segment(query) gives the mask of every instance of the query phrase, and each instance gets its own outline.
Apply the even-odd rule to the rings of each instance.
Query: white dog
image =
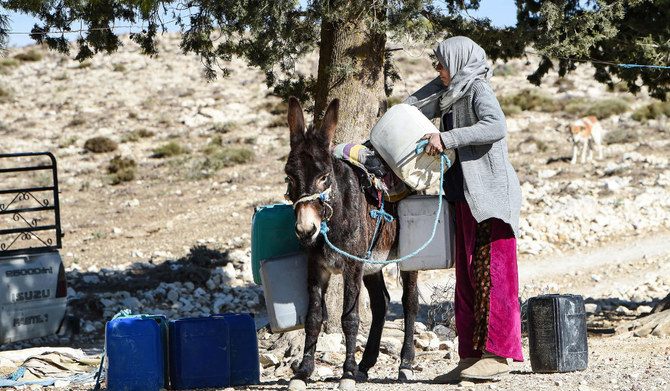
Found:
[[[570,125],[569,124],[570,138],[573,143],[573,155],[571,160],[571,164],[575,164],[577,160],[578,146],[581,142],[583,144],[581,158],[581,164],[585,163],[587,148],[589,151],[589,160],[591,160],[593,156],[593,149],[598,148],[598,160],[602,160],[603,156],[602,146],[603,136],[604,132],[599,122],[595,116],[589,116],[577,120]],[[589,144],[592,144],[591,148],[589,149]]]

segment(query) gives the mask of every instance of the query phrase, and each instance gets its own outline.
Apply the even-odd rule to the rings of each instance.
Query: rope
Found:
[[[374,242],[374,238],[366,255],[366,259],[358,257],[338,248],[330,242],[327,235],[329,229],[325,220],[321,224],[321,231],[327,244],[336,252],[347,257],[364,263],[379,264],[386,265],[384,264],[398,263],[415,256],[432,242],[436,232],[442,205],[442,199],[444,172],[444,166],[451,167],[451,161],[443,151],[440,155],[440,183],[438,207],[433,226],[432,232],[429,239],[420,247],[411,253],[403,257],[397,259],[381,261],[377,261],[368,259],[370,254],[371,249]],[[418,154],[423,153],[429,140],[421,140],[414,151]],[[380,208],[380,210],[370,212],[377,212],[379,216],[390,216]],[[376,224],[379,226],[381,220],[379,217]]]
[[[374,210],[370,211],[370,216],[377,219],[375,230],[368,249],[365,259],[370,259],[371,255],[371,251],[373,246],[375,242],[376,236],[381,225],[381,221],[384,220],[388,222],[392,222],[394,220],[393,216],[383,210],[384,200],[382,196],[379,210]]]

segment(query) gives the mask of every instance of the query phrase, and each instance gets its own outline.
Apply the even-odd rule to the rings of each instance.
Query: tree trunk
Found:
[[[339,15],[336,21],[324,19],[321,30],[321,40],[315,101],[314,120],[315,126],[319,126],[327,106],[335,97],[340,99],[338,126],[333,139],[333,143],[349,142],[360,143],[368,139],[370,131],[385,106],[384,77],[383,73],[384,53],[386,42],[385,34],[371,30],[369,26],[374,25],[380,21],[377,17],[383,17],[384,12],[376,9],[373,1],[352,0],[346,8],[346,15]],[[326,294],[326,306],[328,317],[324,324],[324,331],[328,333],[341,332],[340,318],[343,305],[342,299],[343,285],[341,276],[332,276],[329,288]],[[359,311],[362,328],[366,328],[371,319],[368,293],[362,288],[359,300]]]
[[[375,6],[373,1],[360,1],[352,0],[346,16],[342,14],[343,20],[334,21],[324,20],[321,30],[321,40],[315,101],[315,124],[319,125],[326,108],[332,99],[340,98],[339,121],[333,143],[348,142],[361,142],[369,138],[369,132],[385,106],[384,78],[383,69],[386,38],[384,33],[374,31],[368,26],[377,24],[381,21],[375,18],[375,14],[383,16],[383,10],[374,11]],[[361,5],[368,5],[367,9],[361,10]]]

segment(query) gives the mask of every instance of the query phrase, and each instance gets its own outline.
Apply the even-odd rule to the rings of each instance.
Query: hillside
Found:
[[[63,242],[62,255],[68,271],[70,308],[84,320],[81,335],[72,340],[54,337],[3,346],[3,350],[42,345],[101,346],[104,322],[122,308],[181,317],[229,311],[250,311],[263,318],[262,288],[253,285],[249,263],[251,219],[256,206],[282,202],[285,189],[283,167],[289,148],[285,105],[266,88],[263,75],[237,59],[229,64],[230,78],[204,81],[199,59],[179,53],[177,36],[163,36],[157,58],[145,57],[129,39],[120,52],[80,63],[38,47],[12,48],[0,64],[0,153],[51,151],[58,160]],[[585,64],[563,79],[551,72],[540,89],[525,80],[539,59],[531,55],[526,59],[496,64],[492,85],[507,114],[509,155],[521,181],[523,196],[519,258],[522,300],[541,293],[576,293],[589,298],[589,326],[599,333],[591,335],[592,367],[583,375],[531,375],[528,361],[515,367],[523,375],[510,377],[498,387],[516,389],[515,382],[555,389],[668,389],[667,375],[670,371],[670,341],[667,335],[636,337],[601,337],[619,324],[643,314],[670,291],[670,123],[665,119],[637,119],[652,101],[643,92],[635,96],[616,88],[612,91],[592,79],[593,68]],[[566,125],[585,113],[598,115],[606,131],[603,160],[571,165],[572,148]],[[396,53],[395,57],[402,80],[396,84],[392,101],[400,101],[436,75],[426,54],[419,48]],[[272,336],[262,336],[263,353],[282,356],[264,369],[265,389],[278,389],[289,374],[292,357],[271,344]],[[429,379],[456,361],[452,347],[426,348],[418,357],[417,379]],[[378,363],[377,381],[358,389],[382,390],[398,388],[384,379],[393,379],[397,361],[390,346]],[[421,273],[423,304],[429,308],[435,289],[453,277],[453,270]],[[322,372],[313,378],[327,379],[341,372],[340,352],[319,356]],[[298,64],[300,70],[315,71],[316,56]],[[112,139],[117,148],[97,153],[90,150],[112,148],[96,137]],[[329,389],[334,383],[326,381],[315,387]],[[393,286],[392,297],[397,300],[398,286]],[[427,329],[416,338],[429,338]],[[109,173],[112,164],[122,171]]]

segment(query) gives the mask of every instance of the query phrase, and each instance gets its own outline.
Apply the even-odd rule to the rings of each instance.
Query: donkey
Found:
[[[390,299],[383,277],[381,265],[362,263],[344,256],[329,247],[320,233],[321,222],[327,221],[329,228],[328,237],[333,245],[351,254],[365,254],[373,237],[376,221],[368,216],[370,211],[376,208],[376,204],[361,191],[357,174],[350,165],[331,156],[331,143],[338,119],[339,100],[333,100],[327,108],[321,128],[306,127],[302,109],[298,100],[292,96],[289,100],[288,119],[291,149],[285,167],[288,182],[287,197],[293,204],[296,216],[295,232],[306,251],[308,260],[308,284],[309,302],[305,325],[305,341],[303,358],[287,390],[305,390],[307,380],[314,370],[315,350],[323,319],[324,297],[332,273],[342,273],[344,285],[343,308],[341,323],[345,335],[346,355],[339,390],[354,390],[356,381],[366,381],[369,369],[375,364],[378,357],[381,336]],[[399,373],[399,380],[411,379],[414,354],[413,336],[418,308],[417,271],[400,273],[403,283],[404,336]],[[372,323],[363,357],[357,367],[355,361],[356,341],[359,325],[358,302],[362,283],[368,289],[372,314]],[[395,250],[397,242],[397,227],[395,221],[384,222],[375,241],[371,259],[386,260]],[[394,207],[389,207],[390,213],[396,214]]]

